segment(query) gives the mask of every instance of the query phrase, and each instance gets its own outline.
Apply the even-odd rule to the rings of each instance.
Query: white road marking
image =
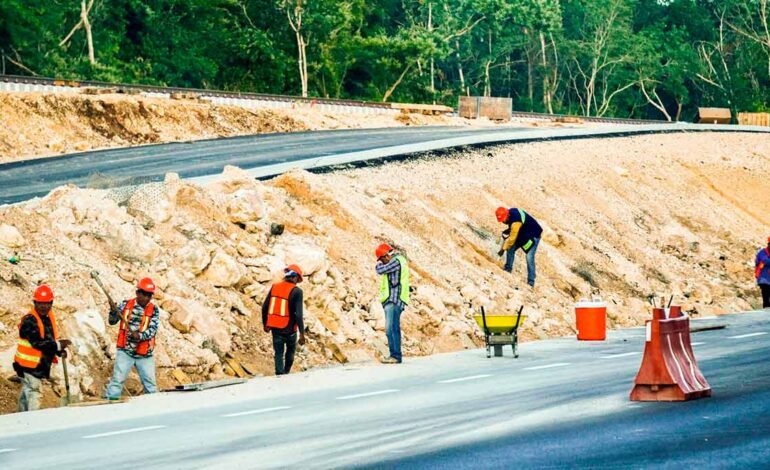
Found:
[[[378,391],[359,394],[343,396],[335,398],[338,400],[346,400],[374,396],[398,392],[398,389],[387,389]]]
[[[290,406],[279,406],[277,407],[265,408],[233,413],[222,415],[222,417],[235,417],[247,415],[258,414],[288,409],[293,408]]]
[[[89,439],[105,437],[130,433],[164,428],[167,426],[161,425],[156,425],[154,426],[150,426],[135,428],[121,430],[117,431],[95,434],[92,435],[82,436],[83,439]]]
[[[4,449],[0,449],[0,454],[5,453],[13,452],[14,451],[18,449],[10,448],[6,448]]]
[[[727,338],[732,339],[739,339],[757,336],[765,335],[768,333],[766,332],[757,332],[753,333],[751,333],[740,335],[734,336],[730,336]]]
[[[641,354],[641,352],[635,351],[637,352],[632,352],[616,354],[612,355],[601,356],[602,359],[610,359],[615,358],[624,357]]]
[[[692,341],[691,346],[697,346],[705,344],[705,342],[693,342]]]
[[[437,382],[438,383],[447,384],[452,383],[472,380],[484,378],[493,376],[490,374],[480,374],[482,375],[478,375],[462,377],[453,379],[442,380]]]
[[[546,369],[550,368],[566,366],[570,365],[570,363],[556,363],[552,364],[544,365],[540,366],[536,366],[522,369],[525,370],[535,370]]]

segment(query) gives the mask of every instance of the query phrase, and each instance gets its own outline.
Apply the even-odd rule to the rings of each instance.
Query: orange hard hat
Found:
[[[284,268],[284,272],[287,276],[291,273],[298,275],[299,279],[299,282],[302,282],[303,278],[303,273],[300,267],[296,264],[290,264]]]
[[[52,289],[47,285],[44,284],[37,287],[35,291],[33,296],[33,300],[37,302],[43,302],[45,303],[54,301],[54,297]]]
[[[376,254],[377,259],[379,259],[390,252],[394,250],[393,249],[390,245],[386,244],[383,243],[378,246],[375,251],[375,256]]]
[[[137,284],[136,288],[145,292],[154,293],[156,289],[155,285],[151,278],[141,278]]]
[[[507,220],[509,213],[508,209],[504,207],[498,207],[495,213],[496,217],[499,222],[503,223]]]

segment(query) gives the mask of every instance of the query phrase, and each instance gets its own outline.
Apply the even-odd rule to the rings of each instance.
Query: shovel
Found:
[[[62,362],[63,372],[65,384],[65,390],[66,392],[65,397],[62,397],[62,405],[67,406],[72,403],[68,376],[67,361],[66,356],[62,356]]]

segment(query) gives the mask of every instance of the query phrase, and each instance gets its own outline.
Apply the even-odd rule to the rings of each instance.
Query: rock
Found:
[[[106,239],[112,251],[119,257],[128,261],[138,261],[148,263],[154,260],[159,256],[161,249],[159,245],[151,238],[147,236],[143,228],[132,223],[126,223],[112,227],[110,236]]]
[[[0,245],[1,245],[7,248],[19,248],[23,247],[25,243],[25,239],[18,230],[14,226],[6,224],[0,224]]]
[[[239,254],[247,258],[255,258],[259,257],[262,253],[258,248],[251,244],[247,242],[242,240],[237,244],[236,248]]]
[[[244,294],[252,298],[257,298],[266,295],[267,291],[265,287],[261,284],[252,284],[247,286],[243,290]]]
[[[420,285],[417,290],[417,296],[433,310],[437,313],[440,313],[446,311],[446,306],[442,300],[442,294],[438,290],[438,289],[431,285]]]
[[[230,165],[226,165],[223,170],[222,177],[217,181],[208,185],[207,189],[213,192],[217,192],[225,194],[231,194],[240,190],[256,190],[260,185],[252,175],[240,168]]]
[[[371,302],[371,303],[365,317],[366,320],[375,320],[384,318],[384,309],[381,302],[375,300]]]
[[[264,216],[265,210],[261,199],[257,191],[241,189],[230,195],[227,201],[226,209],[230,222],[244,224],[248,222],[259,220]]]
[[[178,175],[175,183],[172,177],[170,180],[167,176],[170,185],[177,185],[173,188],[169,188],[166,183],[151,183],[140,186],[131,196],[127,205],[127,212],[134,217],[144,226],[153,226],[170,220],[175,210],[175,196],[179,183]]]
[[[219,318],[215,311],[206,307],[198,302],[188,300],[183,304],[184,308],[191,312],[192,318],[192,327],[199,332],[214,342],[221,353],[228,353],[231,349],[231,337],[226,323]]]
[[[170,297],[165,299],[162,304],[163,308],[168,311],[170,315],[169,322],[175,329],[182,333],[188,333],[191,331],[195,313],[189,310],[184,307],[185,299],[173,298]]]
[[[244,275],[243,269],[237,261],[222,250],[217,250],[208,267],[205,272],[205,276],[214,286],[221,287],[231,287],[238,283]]]
[[[180,267],[187,271],[197,275],[204,271],[209,265],[211,261],[211,257],[208,249],[198,240],[191,240],[176,252],[176,258],[178,259]]]
[[[297,241],[289,244],[284,247],[285,253],[285,259],[287,264],[298,264],[302,270],[305,277],[309,276],[318,271],[326,268],[326,254],[324,250],[310,243],[302,241]]]
[[[284,230],[284,224],[272,223],[270,225],[270,234],[273,236],[279,236],[283,234]]]

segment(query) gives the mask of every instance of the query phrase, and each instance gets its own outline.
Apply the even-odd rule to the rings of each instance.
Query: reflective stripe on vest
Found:
[[[283,329],[289,325],[290,319],[289,302],[288,300],[292,290],[296,287],[296,284],[286,281],[282,281],[272,285],[270,293],[270,299],[266,324],[268,328]]]
[[[128,327],[133,310],[136,304],[136,298],[127,301],[121,315],[121,321],[119,326],[119,330],[117,342],[117,347],[123,349],[126,347],[128,335]],[[138,333],[144,333],[149,327],[155,308],[152,302],[148,302],[143,312]],[[138,355],[145,356],[154,349],[155,339],[154,337],[148,340],[142,341],[137,344],[135,352]]]
[[[533,244],[533,240],[531,239],[525,243],[522,247],[522,249],[526,252],[528,251]]]
[[[409,304],[410,300],[410,282],[409,269],[405,258],[401,255],[396,255],[395,258],[400,263],[400,275],[399,282],[400,288],[399,299],[405,304]],[[381,303],[386,303],[390,296],[390,287],[389,276],[388,273],[381,275],[380,292],[379,298]]]
[[[520,209],[516,208],[519,213],[522,225],[523,226],[526,220],[526,213]]]
[[[43,355],[42,351],[35,349],[27,339],[18,338],[16,353],[14,357],[14,361],[24,368],[35,369],[39,365]],[[43,322],[39,315],[33,308],[29,313],[36,319],[41,339],[45,339],[45,332]],[[50,319],[54,341],[58,341],[58,335],[55,318],[52,310],[48,315]],[[59,362],[55,356],[52,363]],[[19,324],[19,331],[21,328],[21,321]]]

